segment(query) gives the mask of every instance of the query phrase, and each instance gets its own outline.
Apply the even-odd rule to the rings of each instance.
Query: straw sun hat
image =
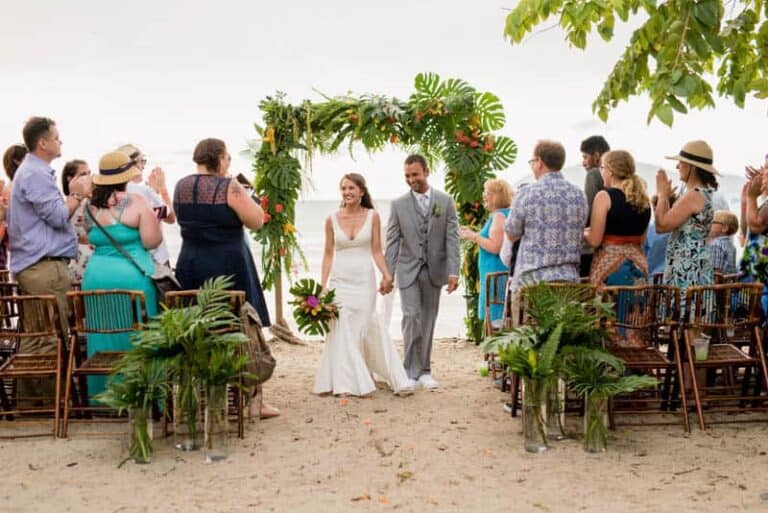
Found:
[[[700,169],[714,175],[719,176],[719,172],[712,166],[713,162],[713,152],[711,148],[705,141],[698,140],[686,143],[678,155],[664,157],[667,159],[682,161],[695,166]]]
[[[123,152],[115,151],[106,154],[101,157],[99,164],[99,173],[93,176],[92,182],[96,185],[114,185],[128,182],[133,178],[142,173],[136,166],[136,162]]]

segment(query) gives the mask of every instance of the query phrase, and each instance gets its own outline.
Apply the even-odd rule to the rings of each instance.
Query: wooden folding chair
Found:
[[[682,319],[683,331],[692,391],[701,429],[706,429],[704,410],[708,413],[722,412],[730,414],[759,410],[768,410],[768,404],[763,392],[768,381],[768,371],[760,326],[762,313],[761,304],[763,285],[758,283],[748,284],[725,284],[687,288],[685,309]],[[696,358],[693,340],[705,333],[710,339],[707,358],[702,360]],[[729,334],[744,330],[750,337],[740,342],[741,347],[729,340]],[[727,420],[718,419],[717,422],[737,422],[732,417]],[[742,421],[755,421],[764,419],[749,418]]]
[[[0,397],[1,408],[0,419],[4,416],[11,420],[14,415],[28,414],[53,413],[53,426],[52,433],[55,438],[59,433],[59,426],[61,399],[61,383],[64,361],[64,337],[56,297],[52,295],[24,296],[0,296],[0,340],[9,341],[16,351],[8,356],[0,366],[0,382],[26,380],[50,379],[55,381],[55,388],[52,406],[42,406],[43,397],[20,397],[17,390],[15,401],[11,400],[5,389]],[[17,351],[24,339],[49,338],[55,339],[56,348],[53,352],[37,353],[24,353]],[[41,401],[41,406],[36,404],[27,408],[21,406],[22,400]],[[48,436],[39,434],[4,435],[0,438],[10,438],[36,436]]]
[[[13,332],[17,329],[18,312],[15,304],[6,301],[0,303],[0,327],[6,331]],[[6,380],[0,380],[0,403],[5,411],[11,410],[11,402],[10,398],[13,396],[15,388],[15,380],[10,379]],[[18,340],[18,336],[0,338],[0,366],[17,351]],[[0,297],[13,296],[21,295],[17,283],[0,282]],[[8,414],[6,417],[10,421],[14,415]]]
[[[507,286],[509,275],[508,271],[487,273],[484,285],[485,289],[485,304],[482,306],[484,310],[484,315],[485,337],[492,336],[504,330],[505,316],[495,322],[492,320],[492,314],[493,306],[497,306],[503,310],[506,306],[506,300]],[[500,364],[495,358],[495,354],[489,352],[485,357],[491,379],[495,381],[499,371],[503,371]]]
[[[235,418],[238,438],[243,439],[244,435],[245,417],[244,419],[245,397],[243,391],[243,382],[240,377],[238,381],[238,386],[227,386],[228,408],[229,416]],[[168,308],[181,308],[192,305],[196,303],[198,290],[195,289],[169,292],[165,294],[165,303]],[[234,315],[239,319],[240,315],[240,309],[244,305],[246,300],[244,291],[226,291],[229,297],[229,304]],[[168,412],[172,411],[169,407]]]
[[[714,271],[714,283],[718,284],[739,283],[742,276],[740,273],[725,274],[719,271]]]
[[[605,300],[615,304],[616,318],[605,321],[610,337],[606,344],[606,349],[624,362],[627,371],[644,373],[659,379],[660,383],[654,390],[646,390],[613,398],[611,407],[611,426],[615,425],[615,412],[627,414],[664,414],[676,409],[681,414],[684,430],[689,433],[690,429],[685,393],[680,393],[683,370],[679,340],[678,324],[680,301],[679,288],[663,285],[607,286],[603,292]],[[623,425],[667,424],[662,422],[627,423]],[[678,407],[678,396],[682,402],[682,408]]]
[[[70,328],[70,350],[68,362],[62,422],[61,436],[66,438],[71,412],[89,413],[112,410],[105,406],[90,405],[87,390],[87,376],[107,376],[113,374],[115,365],[125,355],[125,351],[102,351],[94,353],[89,357],[80,354],[78,341],[91,335],[104,335],[129,334],[140,330],[146,321],[146,311],[144,294],[140,291],[126,290],[93,290],[89,291],[72,291],[67,293],[72,317]],[[75,378],[78,382],[79,393],[77,399],[73,394],[73,387]],[[82,420],[86,422],[95,422],[91,416]],[[99,421],[115,420],[104,418]]]

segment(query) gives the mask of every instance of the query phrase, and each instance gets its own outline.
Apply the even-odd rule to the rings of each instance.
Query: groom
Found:
[[[392,202],[387,232],[386,261],[390,270],[396,277],[401,296],[403,314],[402,323],[405,351],[404,366],[413,386],[434,389],[440,385],[431,377],[430,361],[435,321],[438,313],[439,301],[442,286],[447,284],[447,293],[457,289],[460,260],[457,216],[453,201],[449,195],[429,187],[428,180],[429,170],[424,156],[413,154],[405,159],[405,179],[411,191]]]

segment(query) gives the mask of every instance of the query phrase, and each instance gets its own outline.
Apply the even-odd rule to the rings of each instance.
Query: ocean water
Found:
[[[319,281],[324,247],[324,222],[328,216],[339,208],[339,201],[298,201],[296,208],[296,225],[300,243],[308,264],[308,269],[300,268],[295,270],[294,277],[302,278],[309,277]],[[443,291],[435,332],[435,337],[462,337],[465,333],[463,321],[464,307],[463,289],[461,287],[450,295]],[[393,301],[391,319],[389,323],[389,333],[395,339],[401,339],[400,295],[395,291],[390,294]],[[181,241],[178,225],[168,225],[163,225],[164,235],[172,260],[180,253]],[[382,219],[382,230],[385,229],[390,207],[390,200],[382,200],[374,204]],[[260,273],[262,273],[261,246],[251,238],[250,242],[251,250]],[[271,291],[265,291],[270,312],[273,317],[275,312],[274,297]],[[289,305],[284,304],[284,316],[298,334],[290,312]],[[290,297],[287,291],[290,286],[287,277],[284,277],[284,298],[289,301]],[[383,310],[385,306],[382,296],[379,296],[378,306]]]

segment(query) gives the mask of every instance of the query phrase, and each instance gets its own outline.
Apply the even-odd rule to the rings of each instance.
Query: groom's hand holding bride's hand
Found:
[[[379,292],[383,295],[387,294],[393,290],[393,279],[390,277],[384,277],[380,283]]]
[[[446,290],[449,294],[456,290],[458,287],[459,280],[458,276],[449,276],[448,278],[448,282]]]

